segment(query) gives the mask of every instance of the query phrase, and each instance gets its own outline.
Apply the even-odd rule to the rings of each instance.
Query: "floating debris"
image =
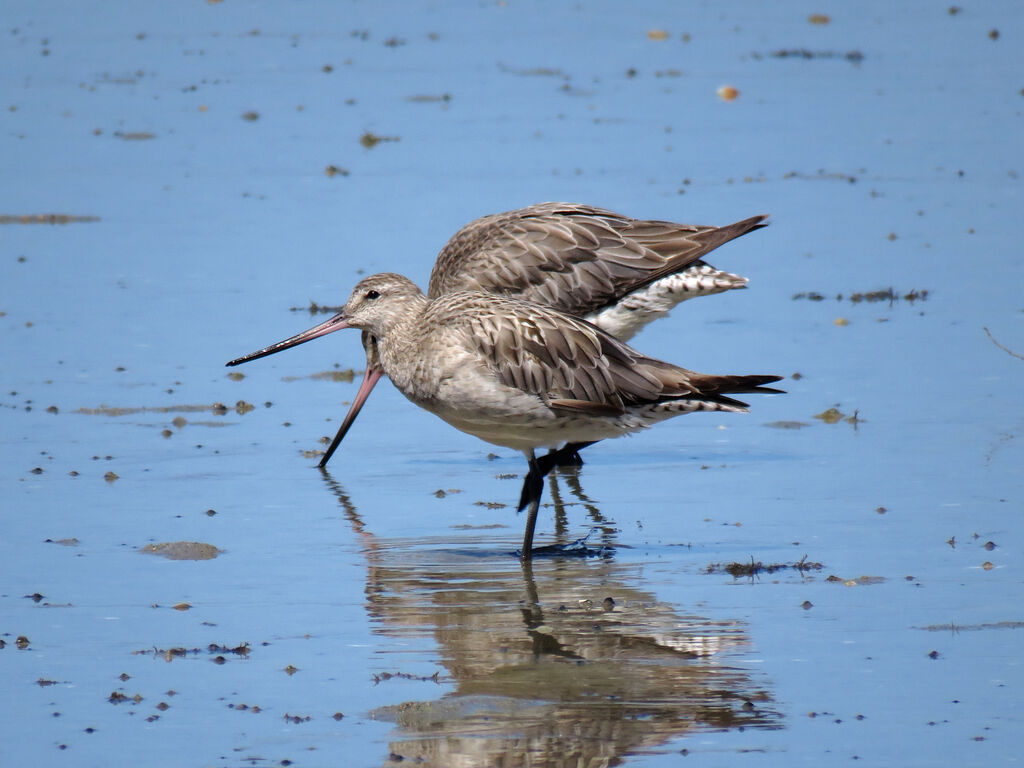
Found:
[[[0,224],[52,224],[87,223],[100,221],[100,217],[96,216],[59,214],[24,214],[22,215],[0,215]]]
[[[116,407],[104,405],[94,408],[79,408],[73,413],[88,415],[101,415],[117,417],[142,413],[204,412],[208,411],[220,415],[226,414],[230,409],[222,403],[207,404],[166,406]],[[234,409],[241,415],[254,409],[254,405],[240,400],[236,404]],[[179,428],[187,422],[183,418],[178,425],[178,417],[172,423]]]
[[[739,90],[733,86],[722,86],[717,89],[717,94],[720,99],[727,102],[731,102],[736,100],[740,94]]]
[[[521,76],[563,77],[568,79],[560,69],[556,68],[543,67],[523,68],[517,68],[498,63],[499,69],[503,72],[509,73]]]
[[[226,707],[240,711],[249,711],[253,713],[259,713],[263,710],[260,706],[256,705],[251,706],[244,703],[235,704],[230,702]]]
[[[177,541],[148,544],[140,549],[140,553],[159,555],[174,560],[208,560],[216,557],[223,552],[211,544],[193,541]]]
[[[871,576],[865,575],[852,579],[847,579],[834,575],[829,575],[826,579],[827,582],[834,583],[840,583],[848,587],[871,585],[884,583],[885,578],[880,576]]]
[[[844,414],[834,407],[832,407],[818,414],[815,414],[813,417],[822,421],[828,424],[834,424],[839,422],[844,416]]]
[[[806,60],[819,59],[833,59],[844,60],[856,64],[860,63],[866,58],[862,51],[854,50],[845,52],[835,51],[815,51],[802,49],[782,49],[770,52],[766,55],[773,58],[793,58]],[[752,53],[751,58],[757,60],[764,57],[758,53]]]
[[[76,538],[72,537],[70,538],[64,538],[56,540],[50,539],[45,539],[44,542],[47,543],[53,543],[58,544],[64,546],[76,546],[81,542]]]
[[[243,643],[234,647],[230,647],[218,644],[209,644],[205,649],[197,648],[175,647],[163,649],[155,647],[148,649],[141,649],[133,652],[133,655],[152,655],[156,657],[163,657],[166,662],[170,662],[175,658],[184,658],[191,655],[197,656],[203,653],[214,655],[223,663],[225,654],[246,658],[252,650],[248,643]],[[170,690],[167,695],[174,695]]]
[[[797,171],[791,171],[783,174],[782,179],[785,180],[793,179],[810,180],[823,180],[844,181],[852,184],[857,182],[857,177],[847,174],[836,172],[832,172],[826,173],[822,168],[815,174],[807,174]]]
[[[143,701],[143,697],[137,693],[130,697],[122,692],[115,690],[109,695],[108,700],[111,703],[115,705],[131,701],[133,704],[137,704]]]
[[[921,627],[913,627],[916,629],[932,632],[945,631],[953,632],[990,630],[1003,629],[1024,629],[1024,621],[1014,620],[996,622],[960,625],[951,623],[947,624],[943,624],[929,625]]]
[[[335,369],[337,370],[323,371],[314,373],[303,376],[288,376],[282,377],[282,381],[290,382],[308,379],[318,381],[327,381],[352,383],[357,372],[353,369]]]
[[[311,301],[309,307],[292,307],[288,310],[295,312],[304,311],[308,311],[310,315],[331,313],[334,314],[340,313],[344,308],[343,306],[335,306],[321,305]]]
[[[855,426],[864,421],[859,416],[859,410],[855,409],[854,414],[848,417],[834,406],[812,417],[822,421],[827,424],[834,424],[840,421],[845,421]]]
[[[439,683],[439,671],[435,671],[432,675],[428,676],[414,675],[409,673],[399,672],[392,673],[384,672],[372,675],[375,684],[393,679],[400,679],[418,681],[425,681]]]
[[[385,142],[399,142],[401,137],[395,136],[383,136],[377,135],[371,132],[367,131],[360,137],[359,141],[365,148],[370,149],[374,148],[377,144]]]
[[[705,570],[707,574],[727,573],[735,578],[746,577],[751,578],[762,573],[774,573],[781,570],[792,569],[802,574],[808,571],[820,571],[824,567],[821,563],[808,561],[806,555],[793,564],[780,563],[765,564],[759,561],[755,561],[752,556],[750,561],[743,563],[735,562],[726,564],[718,563],[713,563],[707,566]]]
[[[1024,356],[1018,353],[1013,351],[996,340],[987,327],[983,327],[983,329],[990,339],[996,346],[1014,357],[1024,360]]]
[[[878,302],[886,302],[893,305],[902,300],[910,303],[927,300],[930,291],[926,289],[913,289],[902,295],[891,288],[862,292],[854,292],[845,297],[841,292],[835,296],[835,301],[843,301],[846,297],[853,304],[865,302],[873,303]],[[805,300],[819,302],[827,299],[824,295],[815,291],[793,293],[792,300]]]
[[[436,95],[428,94],[419,94],[406,97],[405,101],[413,103],[432,103],[441,102],[446,103],[451,101],[451,95],[446,93]]]

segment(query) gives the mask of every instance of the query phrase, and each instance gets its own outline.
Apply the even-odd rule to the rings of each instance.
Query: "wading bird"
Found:
[[[713,267],[701,259],[722,244],[763,226],[767,216],[756,216],[722,227],[687,225],[664,221],[634,219],[606,210],[581,204],[549,202],[479,218],[460,229],[441,250],[431,274],[427,294],[430,299],[459,290],[475,290],[530,300],[588,320],[624,342],[654,320],[663,317],[684,300],[745,287],[748,279]],[[318,466],[326,467],[382,374],[375,339],[366,331],[361,336],[367,359],[364,378],[346,416]],[[579,460],[576,452],[584,446],[571,444],[560,451],[540,457],[542,467]]]
[[[706,375],[645,356],[589,322],[541,304],[479,291],[456,291],[428,299],[412,281],[398,274],[383,273],[360,280],[340,313],[309,330],[228,363],[233,366],[287,349],[340,329],[358,328],[375,340],[378,367],[408,399],[461,430],[493,444],[522,451],[529,465],[520,504],[529,507],[521,557],[529,560],[546,469],[539,464],[534,449],[562,444],[585,444],[634,432],[674,416],[700,411],[745,412],[746,404],[728,395],[779,392],[764,386],[782,378],[774,375]]]

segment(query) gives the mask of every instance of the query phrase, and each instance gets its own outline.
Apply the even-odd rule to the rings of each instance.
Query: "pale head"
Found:
[[[415,283],[400,275],[392,273],[381,273],[365,278],[357,284],[341,312],[323,323],[303,332],[250,354],[228,362],[227,366],[234,366],[281,351],[344,328],[357,328],[364,331],[364,347],[367,347],[368,361],[372,366],[376,361],[376,355],[371,359],[368,343],[386,333],[398,323],[402,317],[427,300]]]
[[[379,339],[385,335],[412,311],[419,309],[421,304],[426,302],[426,298],[418,287],[409,279],[401,275],[393,273],[380,273],[365,278],[355,286],[341,313],[347,326],[360,329]]]

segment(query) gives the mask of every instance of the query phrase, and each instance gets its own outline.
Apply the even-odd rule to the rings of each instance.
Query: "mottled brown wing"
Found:
[[[764,225],[762,215],[720,228],[631,219],[603,209],[567,203],[545,203],[476,220],[457,232],[440,253],[430,279],[428,295],[433,298],[457,290],[477,290],[528,299],[578,316],[608,306],[630,292],[672,273],[681,271],[723,243]]]
[[[589,323],[534,303],[477,293],[455,293],[441,300],[457,311],[450,314],[463,318],[470,338],[496,374],[505,384],[539,396],[551,407],[601,415],[622,413],[628,406],[699,394],[689,383],[690,371],[645,356]]]

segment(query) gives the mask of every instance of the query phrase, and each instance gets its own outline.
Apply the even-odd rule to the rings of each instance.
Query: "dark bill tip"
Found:
[[[289,338],[244,356],[237,358],[225,364],[228,368],[279,352],[335,331],[350,327],[342,314],[338,314],[323,323]]]

